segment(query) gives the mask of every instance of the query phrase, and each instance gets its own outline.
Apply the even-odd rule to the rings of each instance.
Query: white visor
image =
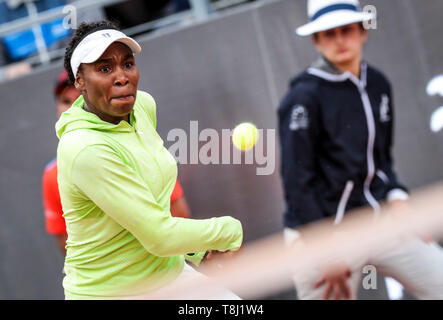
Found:
[[[127,36],[123,32],[113,29],[104,29],[92,33],[87,36],[78,44],[73,53],[70,62],[71,67],[74,77],[76,77],[80,63],[91,63],[96,61],[106,50],[113,42],[120,42],[126,44],[131,49],[134,54],[141,53],[141,46],[133,39]]]
[[[317,19],[306,24],[296,29],[296,33],[300,36],[306,36],[311,35],[318,32],[327,30],[346,25],[359,22],[368,21],[373,19],[376,17],[372,13],[366,12],[355,12],[348,10],[338,10],[323,15]]]

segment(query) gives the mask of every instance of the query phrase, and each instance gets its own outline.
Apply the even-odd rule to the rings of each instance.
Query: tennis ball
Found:
[[[234,128],[232,136],[232,141],[235,147],[241,150],[247,150],[252,148],[256,143],[259,137],[259,132],[255,125],[249,122],[244,122],[239,124]]]

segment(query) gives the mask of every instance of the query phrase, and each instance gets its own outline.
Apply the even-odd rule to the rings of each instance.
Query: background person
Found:
[[[394,116],[390,83],[382,73],[363,61],[363,47],[367,40],[367,32],[361,23],[372,18],[370,14],[361,12],[358,0],[308,0],[308,14],[311,21],[295,30],[299,36],[312,36],[313,44],[320,54],[321,58],[292,80],[289,91],[283,99],[278,109],[279,129],[282,156],[281,171],[287,208],[284,217],[286,239],[288,243],[302,243],[303,237],[298,228],[322,219],[330,218],[338,225],[348,211],[368,205],[379,214],[381,201],[388,201],[392,206],[403,207],[408,197],[406,188],[398,182],[391,155]],[[301,299],[356,298],[361,268],[366,264],[373,264],[380,273],[394,277],[419,299],[443,299],[443,251],[435,244],[429,244],[414,236],[409,239],[399,239],[398,243],[386,245],[382,253],[366,252],[362,249],[362,257],[341,257],[325,269],[315,267],[295,277],[297,293]]]
[[[66,229],[58,187],[57,178],[57,163],[56,158],[47,163],[43,173],[42,184],[43,206],[44,210],[46,230],[48,233],[54,236],[61,251],[65,254],[66,250],[65,248],[67,236]],[[70,81],[67,72],[63,70],[57,78],[53,93],[55,100],[58,117],[70,107],[78,97],[80,93]]]

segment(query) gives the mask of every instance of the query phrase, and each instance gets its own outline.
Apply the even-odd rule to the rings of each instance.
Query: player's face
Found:
[[[61,94],[56,97],[56,107],[59,118],[61,116],[60,115],[71,107],[71,106],[81,93],[72,85],[71,86],[67,86],[61,93]]]
[[[82,64],[81,69],[77,77],[78,88],[82,91],[88,110],[98,115],[102,120],[113,123],[117,123],[123,120],[129,120],[129,115],[132,110],[136,96],[139,78],[139,72],[136,66],[133,54],[129,47],[124,44],[114,41],[97,61],[89,64]]]
[[[324,31],[317,33],[317,36],[313,38],[314,44],[318,51],[324,55],[329,61],[335,65],[345,65],[351,63],[356,59],[361,59],[363,47],[367,39],[367,31],[361,28],[360,23],[356,23],[347,25]]]

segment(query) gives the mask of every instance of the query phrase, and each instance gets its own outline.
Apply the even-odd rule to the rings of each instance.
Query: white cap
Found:
[[[362,12],[358,0],[308,0],[308,15],[310,22],[296,29],[296,33],[300,36],[307,36],[315,33],[358,22],[368,21],[375,18],[374,14],[367,12]]]
[[[121,42],[127,45],[131,49],[134,54],[141,53],[141,46],[133,39],[127,36],[123,32],[113,29],[105,29],[103,30],[96,31],[86,36],[75,48],[71,58],[70,64],[74,77],[77,75],[78,69],[81,63],[91,63],[96,61],[106,50],[113,42]]]

